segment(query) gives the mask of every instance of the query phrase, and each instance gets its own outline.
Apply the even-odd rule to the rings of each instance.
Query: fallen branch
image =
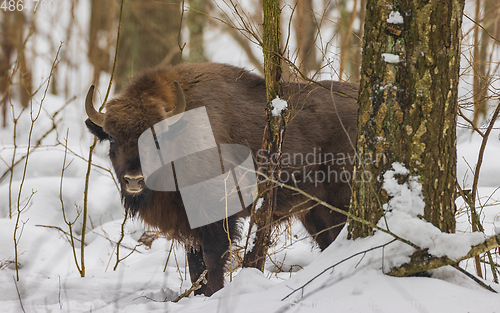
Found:
[[[478,245],[472,246],[468,253],[459,259],[451,259],[447,257],[437,257],[428,253],[427,249],[423,250],[418,250],[410,256],[411,261],[402,265],[399,267],[392,268],[387,274],[391,276],[399,277],[403,277],[416,274],[448,265],[453,265],[463,260],[468,259],[480,254],[498,247],[500,247],[500,234],[487,239]]]
[[[182,298],[189,297],[189,296],[192,292],[201,288],[202,286],[202,281],[203,283],[203,284],[207,284],[207,281],[205,277],[207,273],[207,270],[204,270],[204,271],[200,276],[192,285],[190,288],[180,295],[174,300],[172,302],[176,303],[182,299]],[[165,301],[167,300],[166,298]]]

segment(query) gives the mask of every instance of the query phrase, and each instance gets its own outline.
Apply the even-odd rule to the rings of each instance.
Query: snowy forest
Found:
[[[497,312],[500,305],[500,168],[495,161],[500,149],[500,130],[497,124],[500,112],[500,2],[492,0],[153,0],[0,0],[0,309],[4,312]],[[224,216],[189,229],[176,214],[149,211],[154,204],[159,212],[174,212],[177,202],[161,195],[142,207],[138,195],[151,195],[144,162],[124,174],[122,161],[131,150],[143,159],[139,136],[150,127],[159,153],[160,147],[154,129],[165,120],[172,129],[200,107],[206,106],[223,175],[226,167],[221,152],[225,143],[247,146],[258,183],[246,194],[236,167],[230,168],[243,210],[231,217],[226,211]],[[153,107],[163,100],[169,111],[129,114],[132,103]],[[182,167],[172,160],[173,177],[178,180]],[[174,188],[185,197],[176,179]],[[142,176],[132,176],[142,165]]]

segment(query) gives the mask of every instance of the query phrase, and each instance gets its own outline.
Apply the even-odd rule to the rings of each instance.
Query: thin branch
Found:
[[[72,248],[73,255],[76,266],[80,274],[82,273],[81,269],[78,263],[78,260],[76,254],[76,250],[73,233],[73,226],[76,222],[80,215],[81,211],[77,211],[77,215],[72,222],[68,221],[66,215],[64,202],[63,197],[63,185],[64,173],[67,168],[71,163],[66,166],[67,154],[67,149],[65,149],[61,174],[59,193],[59,199],[60,199],[63,216],[64,221],[68,225],[69,229],[69,241]],[[66,146],[67,148],[67,143],[69,134],[69,130],[68,128],[65,140]]]
[[[474,175],[474,179],[472,189],[472,195],[473,203],[475,203],[476,196],[480,170],[483,160],[484,153],[488,138],[491,131],[500,112],[500,103],[499,103],[496,108],[486,131],[484,134],[481,145]]]
[[[483,282],[470,273],[463,269],[457,264],[454,266],[453,267],[468,277],[473,280],[478,284],[484,288],[494,293],[499,293],[496,291],[491,287],[487,285]]]
[[[113,271],[117,271],[116,270],[120,262],[126,258],[120,259],[119,255],[121,242],[122,242],[125,236],[125,226],[128,216],[127,210],[126,212],[125,210],[124,218],[121,224],[120,238],[119,239],[117,243],[116,250],[116,261]]]
[[[339,213],[345,215],[353,220],[367,225],[373,228],[388,234],[394,238],[398,240],[407,244],[416,249],[420,249],[421,248],[408,240],[400,237],[386,229],[382,228],[377,225],[358,217],[351,213],[335,207],[320,199],[315,196],[311,195],[304,191],[296,187],[290,186],[278,181],[273,181],[277,186],[295,191],[316,202],[330,209],[331,210]],[[259,173],[260,176],[264,174]],[[270,178],[265,177],[266,180]]]
[[[470,125],[480,136],[484,138],[484,134],[479,130],[473,122],[464,115],[460,108],[458,110],[458,115],[461,117],[470,124]]]
[[[490,38],[498,43],[500,43],[500,40],[496,38],[492,35],[481,25],[473,19],[468,16],[468,15],[464,13],[463,15],[468,19],[471,21],[484,31]]]
[[[52,229],[54,229],[64,234],[66,238],[67,241],[71,244],[72,244],[70,237],[71,237],[70,233],[69,233],[61,228],[57,226],[47,225],[37,224],[33,226],[40,227],[42,227]],[[80,242],[81,241],[77,238],[73,237],[76,241]]]

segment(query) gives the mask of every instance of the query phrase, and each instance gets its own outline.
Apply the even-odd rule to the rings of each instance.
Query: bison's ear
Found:
[[[105,132],[104,132],[103,128],[99,126],[94,123],[88,118],[85,122],[86,125],[90,132],[96,136],[100,141],[109,139],[109,135]]]

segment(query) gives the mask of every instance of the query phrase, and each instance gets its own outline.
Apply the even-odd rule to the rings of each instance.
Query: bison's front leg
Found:
[[[192,248],[187,248],[187,256],[189,268],[190,275],[192,283],[194,283],[205,270],[206,266],[203,259],[203,253],[200,247],[198,250]],[[202,288],[195,290],[194,294],[196,295],[205,294],[206,284],[200,283]]]

